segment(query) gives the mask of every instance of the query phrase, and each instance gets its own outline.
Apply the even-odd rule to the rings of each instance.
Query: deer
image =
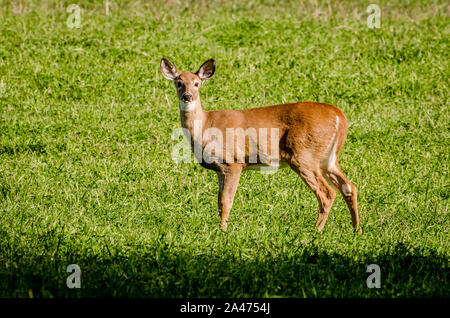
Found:
[[[361,234],[357,203],[357,190],[342,171],[338,163],[338,155],[347,137],[348,127],[347,118],[340,109],[330,104],[308,101],[238,110],[204,110],[201,104],[199,92],[201,86],[215,74],[216,64],[214,59],[210,59],[203,63],[195,73],[187,71],[180,72],[173,62],[163,57],[160,63],[160,69],[164,78],[172,81],[176,88],[179,104],[181,126],[198,162],[205,168],[216,172],[218,177],[218,210],[220,218],[220,228],[226,231],[228,220],[242,171],[275,167],[275,169],[289,167],[301,178],[315,195],[319,206],[318,217],[314,227],[315,232],[322,232],[336,196],[335,187],[340,193],[348,206],[354,231]],[[226,141],[219,142],[225,135]]]

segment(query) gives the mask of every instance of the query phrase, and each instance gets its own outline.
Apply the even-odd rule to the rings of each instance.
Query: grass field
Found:
[[[375,1],[381,8],[381,28],[368,29],[366,8],[372,1],[337,2],[329,1],[198,1],[188,4],[183,1],[110,1],[107,9],[104,1],[45,1],[0,1],[0,297],[88,297],[111,296],[138,297],[450,297],[449,261],[450,257],[449,173],[450,127],[449,104],[449,9],[447,1]],[[349,135],[340,156],[340,165],[357,188],[363,235],[353,234],[349,212],[342,198],[338,196],[322,235],[312,231],[317,214],[317,202],[313,194],[291,170],[282,170],[271,176],[249,171],[242,176],[226,233],[220,230],[217,212],[217,176],[197,165],[173,162],[171,133],[181,125],[174,86],[160,75],[159,62],[163,55],[175,62],[180,69],[195,71],[206,59],[215,58],[217,65],[216,75],[200,90],[204,109],[241,109],[310,99],[340,106],[349,120]],[[81,289],[68,289],[66,283],[68,264],[78,264],[81,269]],[[381,288],[367,289],[368,264],[379,264],[381,271]],[[79,29],[68,27],[68,4],[78,4],[81,9]]]

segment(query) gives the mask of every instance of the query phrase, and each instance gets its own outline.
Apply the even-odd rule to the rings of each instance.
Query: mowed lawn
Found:
[[[0,1],[0,297],[91,297],[108,296],[141,297],[450,297],[449,270],[450,249],[449,184],[450,121],[449,108],[449,14],[447,1],[376,1],[382,11],[380,28],[367,28],[369,1],[340,2],[326,1],[160,1],[42,1]],[[179,140],[171,140],[172,131],[180,127],[178,103],[173,84],[162,77],[158,65],[163,56],[175,62],[180,69],[194,71],[210,57],[217,61],[216,75],[200,89],[204,109],[237,109],[308,100],[330,103],[343,109],[349,121],[349,134],[338,162],[357,188],[363,235],[353,233],[350,214],[341,196],[337,197],[322,235],[313,231],[318,209],[316,197],[289,168],[270,176],[248,171],[242,176],[226,232],[219,230],[216,174],[193,163],[177,163],[172,160],[172,150]],[[66,284],[68,264],[78,264],[81,270],[81,289],[69,289]],[[381,288],[367,288],[366,281],[370,263],[381,266]],[[80,28],[71,28],[73,12],[66,12],[70,3],[80,6]]]

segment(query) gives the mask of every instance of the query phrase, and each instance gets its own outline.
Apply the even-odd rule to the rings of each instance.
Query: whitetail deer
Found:
[[[348,124],[345,116],[341,110],[331,105],[309,101],[242,110],[203,111],[200,100],[199,89],[205,80],[209,79],[215,74],[215,61],[211,59],[205,62],[196,73],[179,71],[173,63],[163,57],[160,66],[163,76],[175,84],[179,101],[181,125],[188,132],[187,136],[197,159],[203,167],[217,172],[219,185],[218,204],[222,230],[226,230],[227,222],[242,171],[263,166],[290,166],[304,181],[317,197],[319,204],[318,218],[315,227],[318,232],[322,232],[336,194],[327,181],[340,191],[350,210],[353,227],[360,233],[357,205],[357,189],[346,177],[341,170],[336,158],[346,139]],[[229,134],[230,130],[244,132],[244,143],[238,144],[239,134]],[[226,142],[219,142],[217,136],[226,136]],[[217,133],[211,135],[206,133],[212,130]],[[276,143],[266,142],[270,139]],[[207,156],[204,161],[201,156]]]

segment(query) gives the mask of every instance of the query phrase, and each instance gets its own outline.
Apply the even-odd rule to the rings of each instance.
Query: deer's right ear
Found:
[[[160,65],[160,68],[163,75],[166,79],[173,80],[179,75],[179,72],[175,65],[170,61],[165,58],[162,58]]]

